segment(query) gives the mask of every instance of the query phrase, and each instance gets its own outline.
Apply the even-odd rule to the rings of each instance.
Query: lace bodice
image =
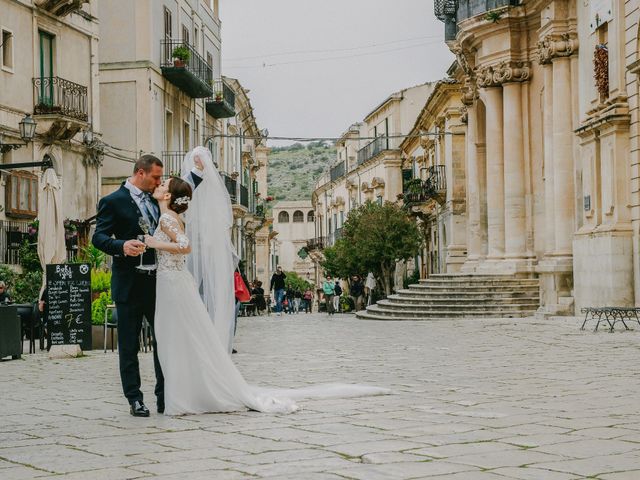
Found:
[[[159,219],[159,224],[153,236],[159,241],[166,242],[177,243],[181,249],[186,249],[189,245],[189,240],[178,221],[174,217],[164,212]],[[157,269],[158,273],[165,271],[179,271],[185,269],[186,259],[186,254],[180,253],[173,253],[161,250],[156,250],[157,261],[158,265]],[[165,230],[172,234],[172,236],[164,232]]]

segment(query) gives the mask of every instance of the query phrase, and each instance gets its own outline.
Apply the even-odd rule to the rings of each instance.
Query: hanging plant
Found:
[[[596,45],[594,56],[594,77],[597,89],[601,98],[607,98],[609,93],[609,84],[608,61],[608,50],[607,46],[603,44]]]

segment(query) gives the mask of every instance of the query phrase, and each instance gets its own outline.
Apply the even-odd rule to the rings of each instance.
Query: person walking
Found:
[[[326,306],[328,314],[331,315],[335,313],[334,305],[333,300],[335,293],[335,285],[330,275],[327,275],[326,279],[323,283],[323,290],[324,296],[326,300]]]
[[[302,293],[299,289],[295,289],[294,294],[294,309],[295,313],[299,313],[301,309],[302,299]]]
[[[371,305],[372,303],[373,291],[376,287],[376,281],[374,276],[372,272],[369,272],[365,283],[365,291],[367,294],[367,306]]]
[[[335,312],[340,313],[340,300],[342,293],[342,289],[340,283],[340,279],[336,279],[335,282],[334,289],[333,306]]]
[[[276,305],[275,309],[278,316],[282,314],[283,307],[282,303],[285,296],[285,283],[286,275],[283,271],[281,266],[277,266],[276,272],[272,276],[270,284],[270,291],[272,291],[274,295],[274,300]]]
[[[313,292],[311,288],[307,288],[304,293],[303,296],[304,307],[305,313],[312,313]]]
[[[352,298],[354,302],[354,307],[356,312],[363,308],[364,300],[364,285],[360,276],[355,274],[352,278],[351,285],[350,293]]]

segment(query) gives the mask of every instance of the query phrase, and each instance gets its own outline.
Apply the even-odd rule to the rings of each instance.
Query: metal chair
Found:
[[[104,319],[103,330],[104,340],[103,345],[105,354],[107,350],[107,330],[110,329],[111,331],[111,341],[112,353],[114,350],[114,329],[117,329],[117,310],[115,304],[111,304],[106,306]],[[111,321],[109,321],[109,317],[108,312],[112,311]]]

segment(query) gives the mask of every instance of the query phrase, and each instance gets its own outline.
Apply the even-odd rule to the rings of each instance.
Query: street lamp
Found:
[[[36,126],[37,125],[35,121],[30,114],[26,114],[26,115],[19,123],[19,129],[22,140],[24,141],[26,145],[32,140],[35,134]]]

